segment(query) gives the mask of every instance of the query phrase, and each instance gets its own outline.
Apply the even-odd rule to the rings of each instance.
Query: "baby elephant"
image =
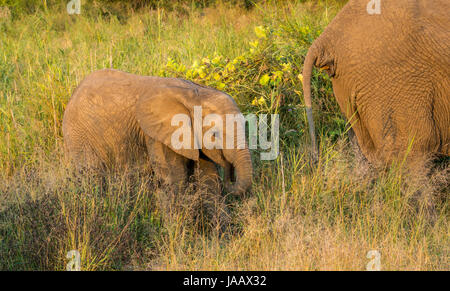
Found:
[[[224,169],[224,184],[228,191],[234,194],[241,194],[250,189],[252,177],[252,164],[249,150],[245,140],[239,139],[239,131],[236,126],[228,127],[224,125],[228,115],[242,116],[234,100],[225,93],[184,80],[175,78],[167,78],[135,75],[111,69],[105,69],[93,73],[86,77],[75,90],[65,110],[63,121],[63,133],[66,156],[79,167],[102,168],[118,165],[126,165],[147,155],[157,175],[165,182],[172,185],[186,183],[191,175],[197,171],[201,180],[217,180],[218,174],[216,165]],[[202,146],[209,134],[210,140],[217,142],[221,141],[223,146]],[[233,146],[226,146],[228,140]]]

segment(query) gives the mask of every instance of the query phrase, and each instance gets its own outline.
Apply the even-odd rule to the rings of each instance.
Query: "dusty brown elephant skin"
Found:
[[[194,106],[202,106],[202,115],[215,114],[222,116],[229,114],[240,114],[238,107],[232,98],[226,94],[211,88],[203,87],[183,79],[140,76],[108,69],[94,72],[86,77],[75,90],[65,110],[63,121],[63,132],[66,157],[78,166],[93,168],[107,167],[111,165],[123,165],[146,155],[155,167],[155,172],[166,182],[170,184],[186,183],[192,173],[192,165],[201,170],[201,179],[218,178],[216,164],[224,169],[226,185],[231,193],[240,194],[250,189],[252,176],[252,164],[248,147],[241,149],[184,149],[174,149],[171,144],[171,136],[178,127],[171,125],[171,119],[176,114],[183,114],[192,118]],[[236,175],[236,181],[232,183],[233,170]],[[231,134],[237,134],[223,132],[224,139]],[[203,132],[207,131],[208,127],[203,127]]]
[[[311,109],[311,74],[314,66],[326,70],[332,79],[334,93],[342,111],[351,124],[363,154],[374,165],[386,165],[399,157],[403,157],[410,145],[409,158],[437,155],[450,156],[450,31],[448,27],[450,20],[450,0],[411,0],[381,1],[381,14],[369,14],[367,10],[369,0],[350,0],[309,49],[303,68],[304,94],[314,151],[317,152]]]

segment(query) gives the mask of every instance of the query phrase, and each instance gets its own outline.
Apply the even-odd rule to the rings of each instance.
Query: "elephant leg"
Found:
[[[219,166],[223,168],[224,174],[223,181],[226,189],[230,188],[231,189],[232,182],[236,182],[234,180],[234,175],[233,170],[234,170],[230,162],[226,161],[223,155],[222,151],[216,149],[210,150],[206,149],[202,149],[201,156],[203,152],[204,153],[204,157],[203,155],[204,160],[208,160],[212,161]]]
[[[146,138],[147,149],[150,162],[152,166],[154,172],[157,178],[161,180],[168,185],[184,187],[188,180],[188,168],[189,160],[180,155],[176,153],[166,146],[160,142],[154,140],[150,138]]]
[[[346,123],[349,124],[350,128],[348,132],[349,138],[355,158],[356,165],[365,167],[364,163],[375,165],[377,157],[375,148],[372,137],[369,130],[367,121],[364,119],[365,115],[361,116],[356,104],[356,95],[351,93],[350,98],[342,98],[342,96],[348,96],[348,94],[344,88],[334,81],[333,84],[333,90],[341,110],[345,114]]]
[[[209,218],[211,218],[213,227],[218,231],[222,231],[230,222],[230,216],[225,202],[225,198],[221,194],[221,187],[219,175],[216,165],[212,162],[204,159],[200,159],[196,168],[196,173],[201,191],[204,191],[206,198],[203,204]]]
[[[352,128],[350,128],[348,132],[349,139],[353,155],[354,155],[354,171],[353,169],[355,176],[359,179],[365,179],[368,177],[372,177],[374,173],[374,170],[372,165],[369,161],[364,155],[358,143],[357,138]]]
[[[175,153],[162,143],[147,137],[146,142],[149,163],[156,180],[156,185],[161,185],[154,190],[157,207],[161,212],[164,225],[168,227],[172,225],[179,225],[179,215],[182,214],[187,204],[189,210],[196,203],[192,201],[188,185],[189,171],[188,166],[189,160],[180,155]],[[184,219],[183,223],[189,224],[193,224],[193,216],[191,212],[187,215],[183,215]]]
[[[74,164],[75,168],[79,171],[84,172],[93,172],[91,173],[99,172],[99,173],[106,169],[106,164],[103,159],[99,157],[99,153],[89,144],[85,142],[78,142],[76,147],[72,147],[71,149],[66,151],[66,153],[68,156],[68,161]]]
[[[196,174],[198,177],[199,184],[206,187],[209,192],[216,193],[220,195],[221,190],[219,176],[216,165],[212,162],[204,159],[199,159],[198,165],[196,168]]]

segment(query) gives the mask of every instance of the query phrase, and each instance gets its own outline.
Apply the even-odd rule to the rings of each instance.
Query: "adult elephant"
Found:
[[[252,178],[252,164],[249,150],[245,142],[237,136],[238,130],[231,132],[226,131],[226,127],[212,122],[203,122],[205,116],[214,116],[222,121],[226,120],[225,114],[237,115],[241,114],[234,100],[225,93],[181,79],[134,75],[116,70],[108,69],[94,72],[85,78],[75,90],[65,110],[63,121],[63,130],[65,149],[67,157],[78,166],[93,168],[100,168],[125,165],[144,156],[148,156],[158,175],[169,184],[186,183],[196,168],[201,170],[200,177],[213,178],[218,177],[216,165],[224,169],[225,185],[231,193],[240,194],[250,189]],[[234,140],[234,147],[198,147],[205,138],[200,133],[212,132],[211,140]],[[175,135],[180,129],[180,123],[173,124],[173,119],[177,116],[186,118],[184,135]],[[193,131],[194,124],[200,124],[200,131]],[[194,120],[194,112],[199,113],[198,120]],[[188,144],[175,145],[179,140]]]
[[[311,106],[311,74],[314,66],[326,70],[332,80],[334,93],[342,111],[350,122],[364,156],[375,165],[386,165],[409,150],[409,157],[423,157],[432,154],[450,155],[450,32],[448,28],[450,21],[450,2],[446,0],[404,0],[388,1],[350,0],[309,49],[305,60],[303,72],[304,82],[304,97],[313,145],[313,152],[317,152]]]

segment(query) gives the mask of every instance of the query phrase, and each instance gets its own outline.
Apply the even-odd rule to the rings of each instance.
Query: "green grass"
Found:
[[[191,4],[178,9],[115,10],[118,13],[99,13],[100,6],[85,4],[82,15],[70,16],[57,6],[0,20],[0,270],[64,270],[68,262],[67,251],[80,250],[83,270],[157,269],[258,270],[364,270],[368,261],[365,254],[372,249],[381,251],[382,268],[386,270],[449,270],[449,245],[448,205],[445,189],[449,169],[444,169],[423,181],[413,181],[400,164],[372,178],[354,174],[358,171],[346,133],[346,124],[333,97],[331,83],[326,75],[316,71],[313,78],[314,108],[322,154],[317,168],[309,164],[309,141],[300,80],[303,59],[311,42],[321,33],[345,1],[286,1],[278,4],[258,2],[252,10],[221,3],[204,9]],[[77,177],[64,164],[61,125],[64,109],[75,86],[91,71],[110,67],[142,75],[178,76],[219,88],[233,96],[244,113],[279,113],[281,118],[280,139],[281,156],[275,161],[261,162],[254,151],[255,175],[253,192],[246,199],[229,199],[233,224],[222,234],[208,227],[208,219],[201,210],[203,194],[193,191],[178,196],[155,186],[145,169],[108,175],[103,181],[91,176]]]

